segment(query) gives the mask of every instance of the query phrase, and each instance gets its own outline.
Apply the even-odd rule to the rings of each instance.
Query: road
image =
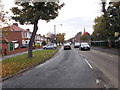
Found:
[[[26,72],[21,75],[10,79],[3,82],[3,88],[94,88],[108,87],[108,85],[114,87],[111,85],[111,82],[116,82],[115,83],[117,84],[116,81],[117,66],[116,68],[117,61],[112,60],[112,58],[116,59],[116,56],[109,55],[105,53],[102,54],[101,52],[93,50],[89,51],[81,51],[77,49],[72,48],[72,50],[65,50],[61,49],[58,54],[53,57],[53,58],[42,64]],[[107,77],[114,78],[111,80],[114,80],[110,82],[107,78]],[[105,72],[105,77],[104,74],[104,73],[101,72]],[[106,76],[109,75],[110,73],[110,76]],[[108,58],[111,57],[111,59]],[[110,84],[108,84],[108,82],[110,83]],[[107,68],[107,72],[106,70]],[[115,68],[116,70],[114,70]],[[115,67],[112,67],[113,66]]]
[[[93,49],[90,51],[80,51],[78,48],[77,51],[78,49],[80,53],[88,60],[89,60],[89,63],[95,68],[97,68],[102,71],[105,76],[109,79],[113,86],[117,88],[118,86],[118,55],[115,55],[103,52],[97,50],[93,50]]]
[[[80,55],[77,50],[74,49],[70,50],[65,50],[61,49],[59,53],[51,59],[45,63],[38,66],[31,70],[27,72],[26,72],[21,76],[16,77],[3,82],[3,88],[92,88],[96,87],[96,76],[94,72],[89,66],[86,62],[84,58],[80,56]]]

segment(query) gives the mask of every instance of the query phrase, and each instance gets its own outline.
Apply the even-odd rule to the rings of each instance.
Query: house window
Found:
[[[27,37],[27,32],[26,34],[26,39]]]

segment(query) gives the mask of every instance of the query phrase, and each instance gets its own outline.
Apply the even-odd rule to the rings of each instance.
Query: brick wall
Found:
[[[2,54],[3,55],[8,55],[9,53],[9,45],[7,44],[2,44],[2,50],[1,48]]]

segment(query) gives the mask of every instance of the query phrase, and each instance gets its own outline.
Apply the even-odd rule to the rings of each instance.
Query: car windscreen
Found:
[[[65,46],[70,46],[70,44],[68,43],[66,44],[63,45]]]
[[[80,45],[80,43],[75,43],[75,45]]]
[[[84,45],[90,45],[87,43],[81,43],[82,47]]]

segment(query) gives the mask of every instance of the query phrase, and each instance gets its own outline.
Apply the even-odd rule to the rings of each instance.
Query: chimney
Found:
[[[13,23],[13,25],[18,26],[18,23]]]
[[[30,29],[25,29],[29,32],[30,32]]]

